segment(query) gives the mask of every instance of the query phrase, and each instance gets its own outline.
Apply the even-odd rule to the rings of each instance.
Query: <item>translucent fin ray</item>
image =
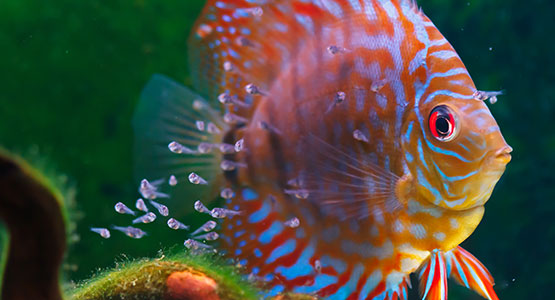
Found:
[[[299,176],[299,182],[300,186],[296,193],[298,197],[303,198],[303,192],[305,197],[320,208],[326,214],[336,215],[342,219],[352,218],[363,219],[372,215],[377,211],[382,212],[386,209],[388,213],[395,213],[401,206],[395,195],[395,187],[399,177],[364,157],[349,153],[336,146],[331,145],[317,136],[309,135],[305,141],[304,149],[314,149],[314,153],[310,155],[311,159],[307,163],[307,167]]]
[[[133,125],[135,136],[134,152],[135,176],[137,182],[143,178],[154,180],[160,178],[168,179],[170,175],[175,175],[180,183],[172,191],[172,195],[192,197],[205,194],[202,187],[194,186],[188,182],[187,177],[190,172],[195,172],[210,182],[218,180],[218,176],[221,172],[219,166],[221,154],[214,148],[212,153],[198,154],[179,154],[171,152],[168,147],[169,143],[175,141],[196,151],[199,143],[212,143],[217,144],[221,139],[221,133],[210,133],[206,130],[202,131],[196,127],[196,120],[214,124],[223,133],[228,127],[222,120],[219,112],[211,108],[208,103],[196,94],[178,83],[162,75],[155,74],[150,80],[143,90],[133,118]]]

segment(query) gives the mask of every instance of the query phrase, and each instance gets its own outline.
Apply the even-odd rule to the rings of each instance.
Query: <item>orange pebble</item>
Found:
[[[193,299],[212,300],[218,300],[220,299],[217,293],[218,284],[214,280],[202,274],[195,274],[188,271],[184,271],[182,272],[174,272],[167,278],[166,283],[168,291],[168,299],[193,300]]]

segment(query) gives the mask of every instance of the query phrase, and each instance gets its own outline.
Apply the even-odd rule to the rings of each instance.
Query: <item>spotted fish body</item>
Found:
[[[188,163],[197,163],[191,170],[206,178],[214,189],[232,189],[234,197],[226,197],[226,209],[241,212],[221,219],[222,247],[252,273],[271,287],[270,295],[286,290],[314,294],[331,299],[406,299],[410,273],[417,272],[420,279],[420,292],[423,299],[447,299],[447,277],[476,291],[487,299],[496,299],[491,275],[481,263],[458,245],[472,233],[483,216],[484,206],[510,158],[510,151],[486,105],[477,96],[476,88],[458,55],[429,19],[411,1],[383,0],[323,0],[261,1],[208,1],[190,39],[190,59],[195,89],[207,102],[195,93],[173,85],[158,94],[161,83],[154,80],[155,88],[145,90],[146,98],[163,98],[172,103],[170,93],[177,91],[187,107],[167,110],[178,120],[181,112],[183,131],[166,116],[150,123],[168,129],[159,136],[165,144],[175,140],[193,148],[204,142],[213,146],[234,145],[235,151],[210,152],[208,159],[199,152],[186,154]],[[195,120],[218,125],[218,129],[208,133],[205,128],[191,128]],[[213,103],[217,100],[223,103],[219,113]]]

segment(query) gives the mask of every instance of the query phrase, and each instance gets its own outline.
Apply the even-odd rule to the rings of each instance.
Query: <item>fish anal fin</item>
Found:
[[[434,250],[431,254],[430,258],[420,271],[419,276],[419,289],[420,295],[423,300],[447,300],[447,268],[444,253],[438,250]]]
[[[449,251],[445,254],[449,268],[449,277],[454,279],[458,283],[476,292],[486,299],[493,300],[499,300],[493,288],[494,282],[493,278],[484,265],[475,257],[463,248],[459,246]]]

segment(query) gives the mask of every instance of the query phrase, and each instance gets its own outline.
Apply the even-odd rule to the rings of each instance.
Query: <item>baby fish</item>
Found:
[[[164,205],[159,203],[152,200],[149,200],[150,204],[157,209],[160,214],[160,215],[164,216],[168,216],[169,214],[169,209]]]
[[[223,208],[215,208],[210,211],[210,215],[214,218],[219,218],[217,219],[225,218],[229,216],[231,217],[234,216],[239,215],[242,213],[239,211],[231,210]]]
[[[245,140],[241,139],[237,141],[234,146],[236,152],[241,152],[244,148],[244,141]]]
[[[135,207],[139,210],[145,212],[149,212],[149,210],[144,201],[142,198],[140,198],[136,200]]]
[[[230,154],[235,152],[235,150],[234,145],[229,144],[225,143],[221,143],[219,146],[219,149],[221,153],[226,154]]]
[[[321,261],[319,260],[315,260],[314,264],[314,268],[317,273],[321,273],[322,265],[321,266]]]
[[[370,90],[375,93],[379,92],[387,83],[387,81],[386,79],[383,79],[379,80],[373,81],[371,85]]]
[[[210,210],[199,200],[197,200],[194,204],[194,209],[199,212],[202,213],[210,213]]]
[[[139,191],[143,197],[144,198],[152,200],[158,198],[169,198],[169,195],[164,193],[158,192],[158,187],[162,184],[163,180],[161,179],[154,181],[151,184],[147,179],[143,179],[140,184]]]
[[[193,250],[204,249],[212,249],[212,246],[204,244],[204,243],[196,241],[192,239],[188,239],[184,242],[184,246],[189,249]]]
[[[247,123],[248,121],[248,119],[242,117],[236,114],[228,112],[223,117],[224,122],[225,122],[231,125],[242,124]]]
[[[93,232],[98,233],[101,237],[106,239],[110,238],[110,231],[108,229],[104,228],[98,228],[92,227],[89,229]]]
[[[197,149],[198,153],[205,154],[212,152],[212,150],[217,146],[211,143],[201,142],[197,147]]]
[[[211,241],[215,240],[219,238],[219,234],[215,232],[210,232],[208,233],[192,237],[195,239],[198,240],[204,240]]]
[[[173,141],[168,144],[168,146],[169,150],[174,153],[179,154],[195,154],[198,152],[194,150],[182,145],[179,143],[175,141]]]
[[[300,220],[296,217],[295,217],[288,220],[284,223],[284,225],[291,228],[295,228],[299,226],[300,224]]]
[[[120,213],[121,214],[126,214],[135,215],[136,213],[121,202],[117,202],[114,207],[116,212]]]
[[[190,173],[188,177],[189,181],[193,184],[200,184],[204,185],[208,184],[208,182],[197,174],[193,172],[191,173]]]
[[[246,167],[246,165],[242,163],[235,162],[230,160],[222,160],[220,164],[220,168],[224,171],[232,171],[239,167]]]
[[[497,96],[501,95],[504,93],[501,91],[477,91],[479,90],[475,91],[473,95],[474,99],[482,101],[488,100],[489,99],[490,104],[495,104],[497,101]]]
[[[223,199],[229,199],[233,198],[235,194],[231,188],[225,188],[221,190],[220,195]]]
[[[111,227],[115,230],[121,231],[122,232],[128,236],[135,239],[139,239],[148,234],[142,230],[141,229],[130,226],[125,227],[117,226],[116,227],[115,225]]]
[[[213,123],[211,122],[209,122],[207,126],[207,132],[213,134],[220,134],[221,132],[220,128]]]
[[[177,185],[178,182],[175,176],[173,175],[171,175],[168,181],[168,183],[170,186],[174,186]]]
[[[200,120],[198,120],[195,122],[196,128],[200,131],[204,131],[205,129],[205,122]]]
[[[173,218],[169,218],[167,222],[168,227],[175,230],[181,230],[179,229],[188,230],[189,228],[190,227]]]
[[[155,213],[149,212],[144,215],[137,218],[132,221],[132,224],[144,223],[146,224],[155,221],[156,217]]]
[[[263,9],[260,7],[254,7],[250,8],[247,8],[243,9],[243,11],[250,15],[255,17],[259,17],[263,15]]]
[[[346,52],[348,50],[346,49],[335,45],[331,45],[327,47],[328,54],[329,53],[333,55],[340,53]]]
[[[208,232],[214,229],[217,225],[218,224],[214,221],[210,220],[211,221],[208,221],[193,232],[191,235],[194,236],[201,232]]]
[[[265,93],[260,90],[257,86],[251,83],[252,84],[248,84],[245,86],[245,90],[248,94],[253,95],[261,94],[259,95],[265,95]]]
[[[353,131],[353,136],[356,140],[368,143],[369,141],[368,137],[361,131],[357,129]]]
[[[294,187],[299,188],[303,186],[302,178],[298,177],[294,178],[293,178],[287,181],[287,185]]]
[[[223,93],[218,96],[218,101],[223,104],[233,104],[244,107],[249,107],[249,105],[245,103],[238,99],[237,98],[237,97],[229,95],[228,93]]]
[[[304,189],[296,189],[292,190],[288,189],[286,189],[285,188],[284,193],[295,196],[296,198],[301,199],[306,199],[309,197],[310,193],[308,190]]]

